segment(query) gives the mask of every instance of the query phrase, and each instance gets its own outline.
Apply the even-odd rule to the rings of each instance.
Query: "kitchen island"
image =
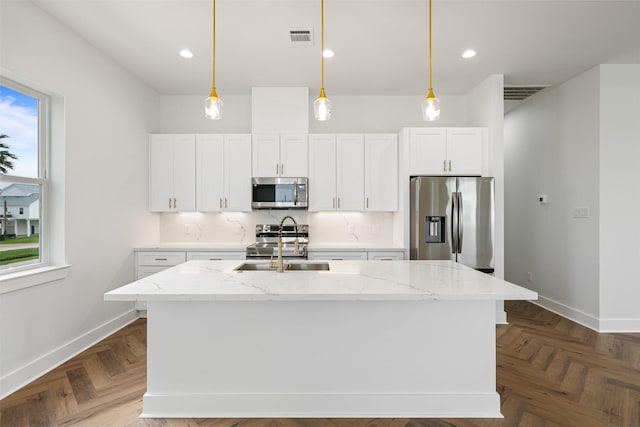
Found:
[[[536,300],[537,293],[449,261],[330,261],[328,271],[235,271],[241,261],[190,261],[104,294],[107,301],[147,301],[148,329],[147,391],[144,396],[142,417],[500,417],[500,399],[496,389],[495,338],[495,300]]]

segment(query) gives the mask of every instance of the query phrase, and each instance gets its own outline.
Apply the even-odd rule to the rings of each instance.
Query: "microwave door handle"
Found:
[[[297,205],[298,201],[298,190],[297,185],[298,184],[294,183],[293,188],[293,201],[294,205]]]

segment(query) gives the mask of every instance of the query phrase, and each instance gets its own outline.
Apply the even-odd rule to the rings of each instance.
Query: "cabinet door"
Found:
[[[336,145],[335,136],[328,134],[318,134],[316,135],[309,135],[309,187],[308,191],[309,203],[309,211],[324,211],[336,209]]]
[[[284,134],[280,136],[280,175],[286,177],[308,177],[308,138],[307,134]]]
[[[173,169],[174,211],[195,211],[196,207],[196,171],[195,158],[196,152],[195,135],[173,135]]]
[[[337,209],[344,211],[364,211],[364,136],[361,134],[342,134],[336,136],[336,168],[337,176],[336,181]]]
[[[446,144],[446,128],[419,128],[410,130],[410,156],[409,171],[410,175],[443,175],[447,173],[446,164],[447,157]]]
[[[239,134],[235,135],[225,135],[225,167],[224,209],[234,211],[251,211],[251,135],[245,134]]]
[[[173,187],[173,141],[171,135],[166,135],[156,134],[150,136],[149,149],[149,158],[150,182],[149,195],[150,211],[172,211]]]
[[[224,178],[224,141],[222,135],[197,135],[197,161],[196,170],[197,180],[196,184],[197,190],[197,210],[202,212],[219,211],[223,210]]]
[[[252,177],[277,177],[280,173],[280,160],[279,149],[280,143],[278,134],[255,134],[252,139]]]
[[[366,134],[364,142],[365,160],[364,170],[365,172],[365,211],[398,211],[398,143],[396,134]]]
[[[447,128],[447,158],[451,163],[451,167],[448,173],[452,175],[482,175],[483,157],[483,128]]]

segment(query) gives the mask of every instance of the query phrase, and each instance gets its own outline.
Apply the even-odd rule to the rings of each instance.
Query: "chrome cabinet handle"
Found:
[[[335,210],[336,206],[336,200],[335,196],[332,200],[332,206]]]
[[[224,199],[224,207],[227,208],[228,206],[228,202],[226,196]]]
[[[169,198],[169,208],[173,207],[172,206],[171,202],[171,198]]]
[[[337,200],[337,206],[339,210],[340,208],[340,197],[338,197]]]
[[[154,260],[159,261],[167,261],[167,258],[154,258]]]
[[[452,166],[452,162],[453,161],[449,160],[449,172],[451,172]]]
[[[220,208],[224,207],[222,205],[222,198],[219,198],[219,208]]]
[[[284,165],[285,164],[281,163],[281,175],[284,175]]]
[[[369,199],[370,198],[366,197],[366,207],[368,210],[369,206]]]
[[[174,210],[176,207],[177,209],[176,198],[173,198],[173,206]]]
[[[447,168],[446,165],[446,160],[447,159],[443,160],[443,169],[446,173]]]

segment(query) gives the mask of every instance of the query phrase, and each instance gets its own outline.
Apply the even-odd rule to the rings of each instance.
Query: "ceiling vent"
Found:
[[[313,45],[313,33],[311,29],[299,29],[295,30],[289,30],[290,39],[292,46],[308,46]]]
[[[504,100],[522,100],[526,99],[536,93],[547,87],[548,86],[504,86]]]

